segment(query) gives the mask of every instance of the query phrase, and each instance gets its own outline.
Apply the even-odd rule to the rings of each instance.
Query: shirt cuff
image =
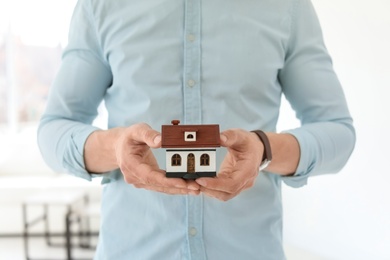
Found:
[[[282,132],[287,133],[293,135],[297,140],[299,144],[300,148],[300,158],[298,166],[296,171],[293,176],[282,176],[281,178],[283,182],[287,185],[291,187],[298,188],[303,186],[307,184],[307,179],[311,174],[313,170],[316,163],[316,153],[317,155],[316,149],[317,145],[316,144],[316,140],[313,135],[309,132],[302,128],[298,128],[300,129],[295,129]]]
[[[81,127],[77,127],[72,133],[68,141],[67,141],[63,158],[63,166],[67,173],[91,181],[93,176],[98,176],[88,172],[85,168],[84,157],[84,146],[86,141],[90,134],[99,129],[95,127],[91,126],[85,126]]]

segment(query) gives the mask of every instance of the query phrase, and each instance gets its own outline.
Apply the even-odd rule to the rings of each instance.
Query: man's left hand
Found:
[[[222,146],[227,148],[228,152],[221,165],[220,170],[216,178],[200,178],[195,181],[201,186],[201,192],[209,196],[225,201],[232,199],[246,189],[251,188],[254,184],[255,180],[258,175],[259,168],[263,155],[264,147],[256,134],[240,129],[233,129],[222,132],[220,137]]]

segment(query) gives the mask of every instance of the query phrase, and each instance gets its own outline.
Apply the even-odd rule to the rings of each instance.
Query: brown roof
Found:
[[[220,145],[220,138],[219,125],[162,125],[162,148],[196,148],[219,147]],[[196,132],[196,141],[185,141],[184,132]]]

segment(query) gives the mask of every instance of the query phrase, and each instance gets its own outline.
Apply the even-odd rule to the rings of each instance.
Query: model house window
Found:
[[[174,166],[181,166],[181,156],[178,154],[174,154],[171,159],[171,165]]]
[[[207,154],[202,154],[200,160],[200,165],[203,166],[209,166],[210,164],[210,156]]]
[[[196,132],[192,132],[192,131],[190,132],[185,132],[184,135],[185,141],[190,142],[195,142],[196,140]]]

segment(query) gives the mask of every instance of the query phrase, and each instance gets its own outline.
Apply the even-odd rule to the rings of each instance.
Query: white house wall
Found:
[[[195,150],[187,149],[182,149],[186,151],[176,150],[167,150],[166,153],[166,171],[169,172],[187,172],[187,159],[189,154],[194,154],[195,158],[195,171],[198,172],[215,172],[216,170],[216,150],[212,150],[208,149],[199,149]],[[200,163],[200,158],[202,154],[208,154],[210,157],[210,165],[208,166],[201,166]],[[171,159],[174,154],[179,154],[181,157],[181,166],[171,166]]]

